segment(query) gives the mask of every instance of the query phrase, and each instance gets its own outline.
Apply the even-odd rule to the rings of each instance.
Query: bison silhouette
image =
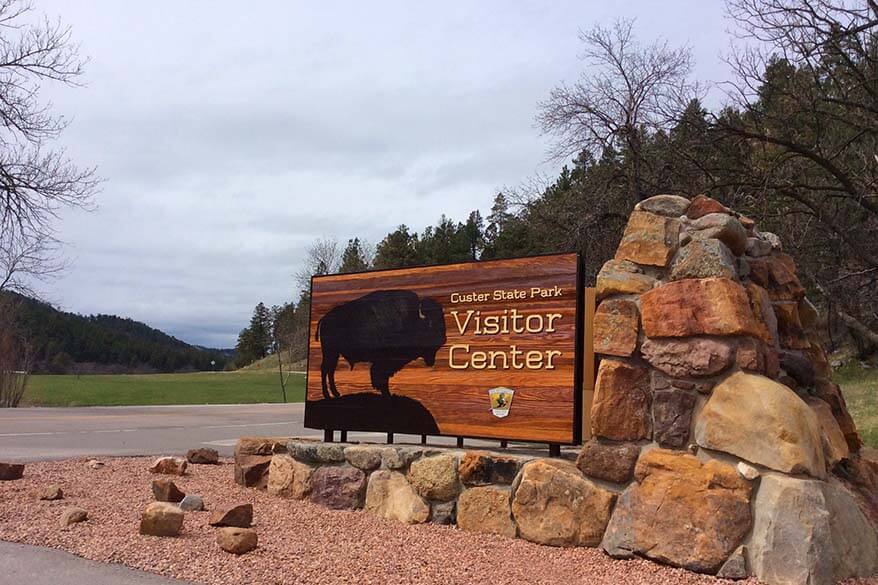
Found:
[[[340,356],[345,358],[352,370],[357,362],[371,362],[370,374],[372,387],[385,396],[390,396],[389,379],[411,361],[422,358],[428,366],[434,366],[436,353],[446,341],[446,330],[443,310],[440,304],[430,298],[420,299],[416,293],[404,290],[383,290],[373,292],[330,309],[318,322],[315,339],[320,341],[322,350],[321,379],[324,398],[330,398],[329,389],[336,398],[340,396],[335,384],[335,371]]]

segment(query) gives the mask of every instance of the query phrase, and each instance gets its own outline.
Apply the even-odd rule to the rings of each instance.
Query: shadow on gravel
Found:
[[[335,398],[307,402],[305,412],[305,426],[311,428],[358,431],[394,432],[404,434],[439,434],[439,428],[431,413],[418,401],[408,397],[394,395],[386,397],[373,393],[358,393]]]

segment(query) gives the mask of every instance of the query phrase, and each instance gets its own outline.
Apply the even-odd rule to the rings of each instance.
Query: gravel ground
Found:
[[[127,565],[171,577],[207,584],[396,584],[409,583],[445,585],[472,584],[671,584],[723,583],[716,579],[639,560],[614,561],[595,549],[562,549],[432,525],[406,526],[359,512],[331,511],[306,502],[284,500],[233,484],[233,467],[228,460],[217,466],[190,465],[190,474],[175,481],[184,492],[201,494],[209,508],[252,502],[260,547],[240,558],[221,551],[215,543],[213,530],[208,524],[209,512],[187,513],[180,538],[145,537],[138,534],[139,515],[152,499],[148,458],[110,458],[102,469],[87,468],[85,459],[27,464],[24,480],[0,483],[0,539],[58,548],[89,559]],[[89,511],[89,521],[60,530],[58,523],[63,508],[70,505],[78,505]],[[66,499],[53,502],[37,501],[33,491],[52,482],[62,485]]]

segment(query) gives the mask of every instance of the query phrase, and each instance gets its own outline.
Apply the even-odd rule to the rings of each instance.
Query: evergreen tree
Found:
[[[341,265],[339,269],[339,273],[348,273],[365,271],[369,269],[369,265],[362,245],[359,238],[348,239],[348,243],[342,255]]]
[[[415,265],[424,263],[423,258],[419,252],[418,239],[417,235],[409,232],[409,228],[401,224],[397,229],[386,236],[377,246],[374,264],[376,268],[395,268]]]

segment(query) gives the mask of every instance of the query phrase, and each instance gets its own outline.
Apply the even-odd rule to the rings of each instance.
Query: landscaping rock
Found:
[[[364,507],[365,511],[382,517],[408,524],[426,523],[430,515],[430,507],[416,492],[401,473],[383,469],[373,472],[369,477]]]
[[[257,532],[249,528],[226,527],[216,530],[216,541],[222,550],[237,555],[245,554],[257,548],[258,544],[258,539]]]
[[[539,459],[528,463],[523,467],[520,480],[512,498],[512,512],[521,537],[532,542],[554,546],[596,546],[601,540],[616,499],[616,495],[584,478],[574,465],[565,461]]]
[[[412,461],[421,455],[421,450],[401,447],[386,447],[382,449],[382,467],[394,470],[403,469],[409,466]]]
[[[492,486],[468,488],[460,496],[458,500],[457,525],[460,529],[468,531],[492,534],[514,538],[516,534],[516,528],[512,518],[509,491]]]
[[[697,396],[695,392],[672,387],[666,390],[654,390],[652,403],[653,415],[653,438],[661,447],[684,447],[688,442],[693,410],[696,403]]]
[[[16,463],[0,463],[0,481],[8,481],[21,479],[24,473],[25,465]]]
[[[647,369],[642,366],[615,359],[603,359],[600,364],[597,377],[595,394],[591,412],[593,434],[597,436],[620,441],[645,439],[651,437],[651,414],[649,380]]]
[[[717,573],[717,577],[723,579],[738,580],[745,579],[749,576],[749,572],[746,557],[746,548],[742,546],[737,549],[722,566]]]
[[[148,470],[151,472],[157,474],[162,474],[182,476],[185,474],[188,463],[185,459],[174,457],[159,457]]]
[[[720,213],[732,214],[730,210],[719,202],[711,198],[704,195],[698,195],[691,201],[686,214],[689,219],[697,219],[709,214]]]
[[[849,456],[850,452],[844,434],[841,430],[828,404],[816,398],[809,398],[806,402],[811,409],[816,415],[821,435],[825,458],[830,467]]]
[[[184,513],[178,507],[166,502],[151,502],[142,514],[139,530],[139,534],[146,535],[168,537],[173,537],[179,535],[184,521]]]
[[[711,376],[719,373],[731,366],[735,359],[734,345],[729,340],[710,338],[697,338],[679,339],[675,338],[647,339],[642,344],[641,352],[643,356],[652,366],[673,377],[702,377]]]
[[[181,501],[185,498],[186,494],[179,489],[174,482],[169,479],[154,479],[152,482],[152,491],[156,501],[164,502],[177,503]]]
[[[59,523],[61,527],[65,528],[73,524],[83,522],[88,519],[88,512],[82,508],[76,507],[68,507],[63,510]]]
[[[217,464],[219,460],[219,454],[217,450],[210,448],[200,448],[196,449],[192,449],[187,452],[187,461],[192,464]]]
[[[732,466],[716,461],[701,462],[694,455],[654,448],[641,456],[635,470],[636,483],[631,484],[620,497],[600,546],[611,556],[625,558],[639,555],[664,563],[699,572],[715,573],[739,545],[751,527],[750,497],[752,484],[739,476]]]
[[[686,337],[696,335],[742,335],[759,336],[761,331],[751,310],[748,297],[741,285],[729,279],[717,278],[689,279],[671,282],[650,290],[641,296],[641,318],[645,334],[649,337]]]
[[[179,503],[179,508],[186,512],[195,512],[204,510],[204,502],[202,497],[198,495],[190,494],[184,497]]]
[[[209,523],[212,526],[223,526],[243,528],[248,528],[252,525],[253,517],[253,505],[248,503],[233,506],[218,510],[212,514]]]
[[[297,460],[306,463],[319,463],[323,464],[332,463],[340,463],[345,461],[345,449],[344,445],[338,444],[316,443],[304,443],[291,441],[288,446],[290,455]]]
[[[429,500],[448,501],[454,499],[460,491],[460,485],[458,481],[457,462],[455,456],[447,453],[415,460],[410,466],[407,478],[419,495]]]
[[[655,278],[644,274],[640,267],[632,262],[625,260],[609,260],[602,267],[596,278],[596,298],[599,300],[615,294],[640,294],[651,289],[656,282]]]
[[[46,501],[54,501],[63,499],[63,492],[60,486],[56,484],[52,484],[45,487],[41,489],[38,493],[38,499]]]
[[[692,221],[689,225],[687,230],[694,240],[705,239],[715,239],[721,241],[736,256],[740,256],[745,253],[747,246],[747,232],[738,219],[725,213],[710,213]]]
[[[735,257],[725,244],[715,239],[695,239],[680,249],[675,256],[672,265],[670,276],[670,280],[680,280],[688,278],[699,278],[718,277],[737,280],[738,276]]]
[[[451,502],[434,503],[431,507],[431,511],[430,522],[441,525],[452,525],[456,524],[456,501],[449,501]]]
[[[310,501],[332,509],[343,510],[353,510],[362,507],[364,490],[366,485],[366,476],[362,470],[352,467],[328,466],[318,468],[311,473],[309,484],[310,491],[309,496]]]
[[[235,482],[246,487],[266,488],[272,454],[287,453],[286,439],[279,438],[245,437],[240,439],[236,445],[234,454],[235,464],[234,474]]]
[[[654,196],[638,203],[634,209],[638,211],[648,212],[667,217],[678,218],[685,214],[690,204],[690,200],[684,197],[676,195],[663,194]]]
[[[715,387],[711,396],[699,415],[695,428],[695,439],[698,446],[730,453],[753,463],[788,473],[806,473],[821,479],[827,475],[817,416],[791,389],[763,376],[737,371]]]
[[[355,445],[344,448],[344,456],[348,463],[364,471],[370,471],[376,469],[381,465],[383,448],[381,447],[362,445]]]
[[[627,483],[632,478],[635,465],[640,452],[639,446],[631,443],[604,443],[592,438],[583,447],[577,459],[576,463],[581,472],[590,477],[597,479],[618,483]]]
[[[91,459],[86,463],[87,467],[88,467],[92,469],[100,469],[104,467],[105,467],[105,463],[101,461],[95,459]]]
[[[287,454],[277,454],[272,457],[269,467],[267,489],[268,493],[278,496],[291,498],[299,500],[306,498],[311,491],[310,480],[313,469],[308,465],[297,461]]]
[[[625,357],[629,356],[636,350],[639,328],[639,316],[637,305],[632,301],[625,299],[608,299],[601,302],[594,315],[593,328],[594,352],[601,354]]]
[[[641,211],[634,211],[630,216],[615,256],[615,260],[627,260],[639,264],[663,267],[667,265],[677,248],[681,224],[679,220]]]
[[[481,451],[468,451],[461,458],[458,468],[459,482],[469,486],[476,486],[496,484],[512,484],[518,472],[520,464],[520,460],[510,457],[504,457]]]

